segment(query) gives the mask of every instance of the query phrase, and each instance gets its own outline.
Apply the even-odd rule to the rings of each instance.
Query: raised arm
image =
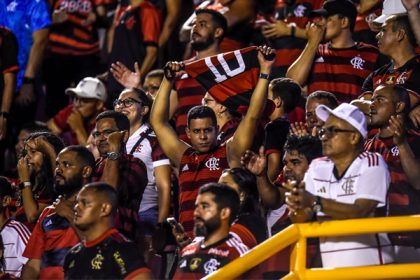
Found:
[[[174,30],[175,26],[180,14],[180,11],[182,3],[181,0],[167,0],[165,1],[166,5],[167,13],[164,21],[161,33],[159,39],[159,48],[165,45],[170,37],[173,30]]]
[[[307,31],[307,35],[308,41],[302,53],[287,70],[286,77],[290,78],[294,80],[302,86],[305,85],[309,76],[316,53],[319,45],[323,37],[325,30],[325,26],[315,23],[311,23]]]
[[[261,146],[258,155],[250,150],[247,150],[244,155],[241,159],[241,164],[253,174],[256,176],[257,182],[257,186],[258,190],[261,200],[262,204],[267,208],[272,209],[276,209],[280,207],[284,202],[284,195],[280,189],[272,184],[269,179],[267,175],[267,161],[263,146]]]
[[[404,6],[407,10],[408,15],[412,29],[416,38],[417,44],[420,44],[420,12],[419,8],[420,0],[402,0],[402,2]]]
[[[237,129],[231,139],[228,140],[227,145],[227,155],[230,168],[240,167],[240,158],[252,145],[256,129],[264,109],[267,97],[267,90],[269,82],[268,79],[274,59],[275,52],[272,48],[265,46],[258,48],[258,59],[260,66],[260,77],[253,92],[248,110],[245,116],[241,121]]]
[[[399,155],[401,160],[401,164],[409,182],[415,189],[420,190],[420,172],[419,174],[420,166],[420,159],[416,158],[416,157],[406,139],[405,134],[405,128],[401,116],[391,116],[390,123],[390,128],[394,133],[393,138],[394,144],[398,147],[399,151]]]
[[[165,68],[165,76],[161,84],[153,104],[150,117],[150,123],[154,130],[160,145],[166,155],[177,168],[178,168],[183,154],[189,146],[185,142],[181,141],[169,123],[169,103],[171,91],[172,89],[173,79],[176,73],[180,71],[183,65],[182,63],[174,62],[168,62]]]

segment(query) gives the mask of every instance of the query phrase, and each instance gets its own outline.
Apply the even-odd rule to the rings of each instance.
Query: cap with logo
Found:
[[[404,14],[407,12],[401,1],[402,0],[384,0],[383,4],[382,15],[373,20],[375,21],[374,22],[379,24],[383,24],[390,16],[398,14]]]
[[[353,22],[356,20],[357,15],[357,11],[356,7],[352,1],[348,0],[329,0],[325,1],[322,8],[320,9],[315,10],[311,11],[310,15],[311,17],[318,16],[328,17],[336,14],[340,14],[347,17]]]
[[[337,107],[333,110],[324,105],[318,105],[315,112],[318,118],[325,122],[326,122],[330,115],[334,115],[334,116],[347,122],[355,128],[362,136],[365,140],[367,137],[367,121],[365,116],[363,112],[357,107],[353,105],[346,103],[342,103]]]
[[[65,91],[66,94],[71,95],[73,94],[81,98],[92,98],[100,100],[105,102],[107,98],[107,94],[105,85],[98,79],[96,78],[90,77],[86,77],[79,82],[76,88],[67,88]]]

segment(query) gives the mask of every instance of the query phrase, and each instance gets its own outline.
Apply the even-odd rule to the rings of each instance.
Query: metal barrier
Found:
[[[352,235],[385,232],[420,231],[420,215],[409,216],[378,218],[355,219],[347,220],[294,224],[257,246],[243,256],[235,260],[213,273],[202,279],[233,279],[237,278],[252,268],[261,263],[286,247],[295,243],[291,256],[290,269],[290,273],[281,279],[351,279],[387,279],[420,278],[420,263],[410,264],[390,264],[378,266],[371,266],[340,268],[324,268],[310,269],[306,268],[306,239],[311,237],[334,236]]]

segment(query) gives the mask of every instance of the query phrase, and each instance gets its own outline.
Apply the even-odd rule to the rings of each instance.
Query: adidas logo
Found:
[[[319,193],[326,193],[326,189],[324,186],[322,187],[316,191]]]
[[[186,164],[182,169],[181,171],[184,172],[189,170],[188,164]]]
[[[318,58],[314,61],[317,63],[324,63],[325,62],[322,56]]]

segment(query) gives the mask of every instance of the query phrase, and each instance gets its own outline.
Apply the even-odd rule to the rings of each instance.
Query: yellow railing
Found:
[[[372,233],[387,232],[416,231],[420,230],[420,215],[409,216],[359,219],[336,221],[306,223],[302,224],[294,224],[262,243],[246,254],[204,278],[205,279],[235,279],[252,268],[261,263],[286,247],[295,243],[291,256],[290,273],[282,279],[383,279],[420,278],[420,263],[410,264],[391,264],[379,266],[372,266],[341,268],[315,269],[306,269],[306,239],[311,237],[334,236],[352,235]]]

